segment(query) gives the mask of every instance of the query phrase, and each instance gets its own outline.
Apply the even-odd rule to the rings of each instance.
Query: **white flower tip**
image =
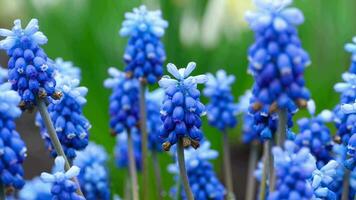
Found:
[[[313,115],[315,114],[316,106],[314,100],[313,101],[312,99],[308,101],[307,104],[307,108],[310,114]]]

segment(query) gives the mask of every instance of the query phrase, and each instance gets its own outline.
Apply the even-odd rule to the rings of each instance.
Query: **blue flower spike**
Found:
[[[21,21],[18,19],[14,21],[14,26],[12,30],[0,29],[0,36],[1,36],[6,38],[0,41],[0,49],[5,50],[10,58],[8,62],[9,76],[9,80],[12,85],[12,89],[18,92],[21,97],[20,108],[23,110],[32,110],[37,104],[37,98],[44,99],[51,97],[55,99],[61,99],[61,93],[55,89],[56,83],[54,79],[54,64],[47,56],[41,46],[47,43],[47,38],[43,33],[39,31],[38,20],[36,19],[32,19],[27,26],[23,29],[21,25]]]
[[[16,91],[11,90],[11,83],[4,83],[0,85],[0,152],[1,156],[0,165],[0,180],[6,189],[21,189],[25,183],[23,179],[24,172],[22,164],[27,155],[26,153],[27,151],[25,144],[16,130],[15,119],[21,115],[21,111],[18,107],[19,102],[21,101],[21,98]]]
[[[44,183],[39,177],[35,177],[35,178],[29,181],[26,181],[26,183],[24,187],[19,191],[19,200],[48,200],[52,198],[51,190],[52,184],[50,183]]]
[[[128,149],[128,137],[127,132],[124,132],[117,135],[116,143],[114,151],[115,160],[116,162],[116,166],[119,168],[126,168],[129,166]],[[137,131],[133,131],[132,130],[131,135],[133,142],[133,147],[135,163],[138,170],[142,170],[142,164],[141,145],[141,141],[140,136]]]
[[[163,127],[160,136],[165,142],[163,144],[163,149],[167,151],[182,137],[184,146],[185,147],[191,146],[194,148],[199,148],[199,142],[204,135],[200,129],[201,125],[201,116],[206,114],[204,105],[200,101],[200,92],[197,88],[197,84],[204,84],[207,80],[206,75],[190,76],[190,75],[197,65],[193,62],[189,62],[186,68],[181,68],[178,70],[176,66],[171,63],[167,65],[168,72],[174,77],[172,78],[167,75],[162,77],[162,78],[159,82],[160,87],[165,90],[165,98],[161,110],[161,119],[163,122]]]
[[[257,11],[251,11],[246,13],[246,19],[252,29],[255,33],[255,42],[250,48],[248,52],[249,66],[249,71],[254,77],[255,81],[253,93],[256,98],[256,102],[252,105],[254,109],[260,110],[261,109],[270,112],[274,112],[278,109],[285,109],[293,113],[302,107],[306,107],[307,100],[311,97],[308,90],[305,86],[304,75],[305,68],[311,63],[308,54],[302,47],[297,31],[297,26],[303,23],[304,19],[302,12],[299,9],[287,7],[294,1],[290,0],[255,0]]]
[[[125,51],[124,60],[126,65],[125,70],[129,77],[134,77],[139,79],[144,82],[148,82],[149,84],[153,84],[157,82],[163,74],[163,69],[162,65],[166,58],[164,47],[160,40],[160,39],[164,34],[165,30],[168,26],[167,21],[163,20],[162,17],[161,11],[150,11],[143,5],[138,8],[134,8],[132,12],[127,12],[125,15],[125,19],[119,32],[122,37],[130,37]]]
[[[52,197],[53,200],[85,200],[85,198],[76,193],[76,192],[78,185],[71,179],[79,175],[80,171],[80,168],[76,166],[72,166],[68,171],[65,171],[64,167],[65,163],[64,158],[60,156],[58,156],[55,160],[55,166],[54,166],[57,171],[52,174],[47,173],[45,172],[41,173],[41,177],[42,181],[53,184],[52,185],[51,192],[53,196]]]
[[[81,71],[79,67],[74,66],[74,65],[72,62],[68,61],[64,61],[63,58],[57,58],[55,59],[56,73],[62,74],[60,75],[71,77],[71,78],[81,80]]]
[[[356,135],[353,131],[350,135],[350,137],[347,144],[347,152],[348,158],[345,160],[345,164],[344,162],[346,168],[352,171],[355,168],[356,164]],[[352,103],[354,104],[345,104],[341,105],[341,111],[345,114],[350,114],[355,115],[356,113],[356,103]]]
[[[237,108],[237,104],[233,102],[234,100],[231,89],[231,84],[233,84],[236,78],[232,75],[227,75],[224,70],[218,70],[215,76],[209,73],[207,74],[208,80],[206,83],[206,86],[203,91],[204,95],[210,98],[210,102],[206,107],[208,119],[209,123],[221,131],[226,131],[227,128],[233,128],[236,126],[237,122],[236,116],[238,112]]]
[[[313,199],[318,200],[336,200],[337,198],[335,192],[330,189],[330,187],[336,177],[337,174],[338,162],[334,160],[331,160],[319,170],[320,169],[316,169],[313,171],[312,180],[311,178],[312,187],[314,191]]]
[[[356,35],[354,38],[353,36],[352,43],[349,43],[345,45],[345,50],[350,53],[352,54],[351,60],[351,64],[349,68],[349,72],[355,74],[356,74]]]

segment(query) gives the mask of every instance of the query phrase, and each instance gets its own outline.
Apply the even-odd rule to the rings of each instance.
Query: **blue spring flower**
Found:
[[[315,116],[315,103],[311,99],[308,103],[308,108],[310,113],[312,117],[310,118],[304,118],[300,119],[297,123],[299,127],[300,132],[295,139],[295,143],[300,147],[307,147],[310,149],[311,153],[316,159],[318,168],[319,167],[323,166],[327,163],[332,159],[332,141],[331,134],[329,129],[326,125],[327,122],[331,122],[333,118],[333,112],[326,110],[322,111],[319,115]]]
[[[355,38],[354,36],[352,40],[353,42],[354,43],[349,43],[345,45],[345,50],[351,53],[352,55],[351,60],[351,64],[349,68],[349,72],[355,74],[356,74],[356,35]]]
[[[130,37],[124,55],[124,60],[126,64],[125,71],[130,75],[148,82],[150,84],[156,83],[159,78],[163,75],[163,70],[162,65],[166,58],[164,47],[160,40],[160,39],[164,34],[165,28],[167,28],[168,24],[161,16],[161,11],[148,11],[146,7],[142,5],[138,8],[134,8],[132,12],[125,13],[125,19],[120,30],[120,35],[124,37]]]
[[[9,74],[9,79],[12,84],[12,89],[18,92],[21,97],[20,107],[24,110],[33,108],[36,104],[37,100],[36,98],[44,98],[51,96],[56,99],[59,99],[61,95],[55,90],[56,82],[53,77],[54,67],[52,62],[40,46],[47,43],[47,38],[43,33],[39,31],[38,20],[33,18],[26,27],[24,30],[21,26],[21,21],[18,19],[14,21],[14,26],[12,30],[0,29],[0,36],[7,37],[0,41],[0,49],[5,50],[10,58],[8,62]]]
[[[85,198],[81,196],[76,193],[78,186],[75,182],[72,181],[72,178],[78,176],[80,172],[80,168],[76,166],[72,166],[68,171],[65,171],[64,167],[65,163],[64,158],[60,156],[58,156],[55,160],[55,168],[58,170],[52,174],[47,173],[45,172],[41,173],[41,178],[43,182],[52,184],[51,190],[52,198],[54,200],[85,200]]]
[[[8,70],[5,69],[0,66],[0,84],[1,84],[8,81]]]
[[[128,138],[127,132],[123,132],[123,133],[117,135],[117,140],[116,145],[114,150],[114,154],[116,162],[116,165],[120,168],[126,168],[129,166],[128,151],[128,147],[127,136]],[[142,170],[142,165],[141,160],[142,162],[141,147],[141,139],[137,129],[135,129],[131,131],[131,135],[133,142],[134,155],[135,159],[136,167],[138,170]]]
[[[35,177],[35,178],[29,181],[26,181],[26,183],[24,187],[19,191],[19,200],[48,200],[52,198],[51,190],[52,184],[50,183],[44,183],[39,177]]]
[[[335,200],[337,199],[337,195],[330,188],[332,183],[336,178],[337,172],[338,162],[334,160],[331,160],[319,170],[320,169],[314,169],[311,181],[312,187],[314,191],[313,200]]]
[[[215,127],[221,131],[226,131],[227,128],[234,128],[237,123],[236,114],[237,116],[237,106],[234,102],[234,98],[232,94],[231,88],[231,84],[233,84],[236,78],[232,75],[227,75],[224,70],[220,70],[216,72],[216,77],[209,73],[207,74],[208,80],[206,83],[206,86],[203,92],[205,96],[209,97],[210,101],[206,108],[208,120],[211,125]]]
[[[16,130],[15,119],[21,115],[21,110],[17,107],[21,99],[17,92],[11,90],[11,83],[5,83],[0,85],[0,153],[1,157],[0,166],[0,180],[5,187],[21,189],[25,183],[23,179],[24,172],[23,169],[22,164],[26,156],[26,152],[27,150],[25,144]]]
[[[55,63],[56,69],[55,67],[56,72],[64,76],[68,76],[74,79],[82,80],[81,79],[81,71],[79,67],[74,66],[74,64],[73,63],[69,61],[65,61],[61,58],[57,58],[55,59]]]
[[[302,12],[295,8],[287,8],[292,2],[292,0],[276,1],[278,0],[254,0],[258,10],[255,12],[246,12],[246,19],[252,29],[255,33],[255,42],[250,48],[248,52],[249,62],[249,71],[254,77],[255,81],[253,93],[256,98],[256,104],[260,104],[259,108],[269,112],[275,112],[278,108],[286,109],[290,112],[296,112],[299,107],[306,107],[306,101],[310,98],[310,94],[305,85],[304,76],[304,70],[310,62],[307,52],[302,48],[300,40],[298,36],[296,26],[302,24],[304,20]]]
[[[74,161],[73,164],[81,169],[78,178],[83,192],[87,200],[95,200],[99,199],[104,200],[110,200],[110,189],[108,171],[106,167],[106,163],[108,158],[107,154],[103,147],[93,143],[89,143],[89,144],[84,151],[78,152],[77,156]]]
[[[291,141],[286,141],[284,146],[285,150],[280,147],[274,147],[272,150],[274,157],[274,164],[276,171],[276,190],[268,195],[269,200],[296,199],[311,199],[313,195],[313,190],[311,184],[308,180],[312,178],[313,171],[315,170],[315,160],[310,153],[308,148],[301,148],[299,151],[297,146]]]
[[[90,123],[83,114],[83,108],[87,101],[86,101],[85,97],[88,91],[87,87],[79,87],[80,81],[72,77],[63,75],[58,72],[55,77],[57,84],[56,89],[64,94],[63,99],[57,100],[49,99],[50,103],[48,107],[49,112],[59,139],[66,155],[70,159],[75,158],[77,150],[83,150],[88,145],[89,137],[89,130],[91,127]],[[54,149],[46,128],[39,114],[36,116],[36,124],[40,127],[41,135],[45,140],[47,146],[51,152],[52,156],[58,156]]]
[[[176,66],[171,63],[167,65],[168,72],[172,74],[174,78],[170,78],[169,76],[164,76],[159,82],[160,87],[165,90],[165,98],[161,110],[161,118],[163,122],[163,128],[160,137],[166,141],[163,144],[163,149],[167,151],[177,142],[180,137],[186,140],[185,144],[189,146],[190,145],[195,148],[199,148],[199,142],[204,135],[200,129],[201,125],[201,116],[205,114],[205,106],[200,101],[200,92],[197,88],[197,84],[205,83],[207,79],[206,75],[189,76],[195,68],[196,64],[192,62],[189,62],[186,68],[181,68],[178,70]]]
[[[146,98],[147,114],[147,120],[148,142],[148,146],[151,151],[162,151],[162,140],[159,136],[160,130],[162,125],[162,121],[160,117],[160,109],[161,103],[163,100],[164,94],[164,90],[162,89],[156,89],[156,90],[152,92],[148,92],[146,95],[147,99]]]
[[[105,80],[104,84],[106,88],[112,89],[112,93],[110,97],[110,104],[109,108],[110,118],[110,126],[112,134],[115,135],[119,134],[125,131],[137,127],[139,122],[139,82],[135,79],[126,78],[125,74],[114,68],[109,68],[108,72],[112,77]]]
[[[226,192],[224,187],[218,179],[214,171],[213,166],[209,161],[218,157],[218,152],[210,149],[210,142],[204,141],[199,149],[195,150],[196,149],[190,148],[185,150],[185,159],[188,177],[191,188],[194,196],[196,200],[223,200]],[[178,178],[179,172],[177,163],[169,165],[168,170],[172,173],[176,175],[176,181]],[[181,195],[183,199],[186,199],[185,191],[181,190]],[[177,188],[172,188],[172,194],[174,197]]]

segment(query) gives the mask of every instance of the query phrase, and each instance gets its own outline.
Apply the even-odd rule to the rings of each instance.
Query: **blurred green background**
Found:
[[[61,57],[67,60],[73,61],[75,65],[81,67],[83,78],[82,85],[89,87],[88,102],[84,112],[93,125],[91,132],[91,140],[103,145],[111,155],[116,140],[109,135],[108,119],[108,98],[111,92],[103,88],[103,82],[107,75],[107,67],[114,66],[123,69],[122,57],[127,39],[119,37],[118,33],[125,12],[144,3],[151,9],[161,8],[164,18],[170,23],[163,40],[167,53],[167,62],[172,62],[179,66],[184,66],[190,61],[196,61],[198,70],[194,73],[214,72],[222,68],[238,77],[233,89],[236,99],[252,86],[252,77],[246,73],[247,69],[247,48],[253,41],[253,34],[244,21],[243,16],[245,11],[254,8],[250,0],[148,0],[144,1],[134,0],[127,1],[123,0],[0,0],[0,26],[10,28],[14,19],[21,18],[26,25],[30,18],[38,18],[40,22],[40,29],[48,37],[49,43],[43,47],[51,58]],[[303,11],[306,19],[304,24],[299,27],[299,34],[305,48],[310,54],[313,63],[306,71],[305,76],[307,84],[317,105],[317,110],[332,109],[338,100],[338,96],[333,90],[333,85],[340,80],[341,73],[349,67],[350,55],[343,50],[343,46],[356,34],[356,0],[346,0],[329,1],[321,0],[295,0],[295,6]],[[231,131],[232,154],[234,183],[238,199],[242,199],[244,190],[248,148],[241,144],[239,134],[240,128]],[[123,195],[123,186],[127,171],[115,169],[114,159],[110,159],[110,166],[112,193]],[[163,176],[163,183],[166,190],[173,186],[173,179],[166,171],[166,165],[172,161],[168,154],[163,153],[160,157]],[[221,150],[220,134],[215,130],[211,128],[205,123],[203,127],[206,136],[212,143],[212,148]],[[221,178],[220,158],[214,162],[216,170]],[[31,172],[31,177],[44,169],[33,170],[27,167],[25,172]],[[1,64],[6,66],[6,57],[1,53]],[[303,111],[298,113],[295,119],[307,114]],[[152,185],[151,199],[154,199],[154,185]],[[30,150],[28,162],[33,162]],[[29,119],[34,115],[26,115]],[[27,147],[31,149],[29,142]],[[152,174],[152,183],[154,179]]]

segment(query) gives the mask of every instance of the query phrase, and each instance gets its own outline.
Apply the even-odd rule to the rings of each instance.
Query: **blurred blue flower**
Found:
[[[21,21],[18,19],[14,21],[14,26],[12,30],[0,29],[0,36],[7,37],[0,41],[0,49],[5,50],[10,58],[8,62],[9,76],[9,80],[12,85],[12,89],[18,92],[21,97],[20,107],[24,110],[29,109],[31,110],[36,104],[37,100],[36,98],[46,98],[47,96],[51,96],[56,99],[60,98],[60,94],[55,91],[56,82],[53,77],[54,65],[40,46],[47,42],[47,38],[43,33],[39,31],[38,20],[33,18],[26,27],[24,30],[21,26]]]
[[[109,108],[110,118],[110,127],[114,136],[132,128],[137,127],[139,120],[139,82],[135,79],[130,79],[126,77],[124,73],[121,72],[115,68],[109,68],[108,72],[112,77],[105,80],[104,84],[106,88],[112,89],[112,93],[110,97],[110,104]]]
[[[206,86],[203,91],[204,95],[210,98],[210,101],[206,108],[208,120],[210,124],[215,127],[221,131],[226,131],[227,128],[233,128],[236,126],[237,122],[236,116],[238,111],[237,108],[237,104],[234,103],[234,98],[232,94],[231,88],[231,84],[233,84],[236,78],[232,75],[227,75],[224,70],[218,70],[215,78],[213,74],[207,73],[208,81],[206,82]]]
[[[190,185],[194,196],[196,200],[223,200],[226,192],[224,187],[218,179],[214,171],[213,165],[208,161],[217,158],[218,152],[210,149],[210,144],[208,141],[204,141],[199,149],[196,150],[192,148],[185,149],[185,158],[187,173]],[[178,180],[179,172],[178,163],[168,165],[168,171],[171,173],[176,175],[175,178],[176,182]],[[185,192],[181,189],[181,197],[186,200]],[[177,188],[172,188],[172,196],[174,196]]]
[[[91,127],[90,123],[83,114],[83,108],[87,101],[85,97],[88,91],[86,87],[79,86],[80,82],[79,80],[72,77],[56,73],[55,79],[57,82],[56,89],[64,94],[62,99],[58,100],[49,99],[50,103],[48,107],[48,111],[54,124],[54,126],[65,153],[68,158],[71,159],[75,158],[77,150],[83,150],[88,145],[89,137],[89,130]],[[45,139],[47,146],[51,152],[52,156],[56,157],[57,156],[46,128],[39,113],[36,118],[36,124],[40,127],[40,131],[43,139]]]
[[[8,81],[8,70],[3,68],[0,66],[0,84],[1,84]]]
[[[160,117],[160,107],[164,97],[164,90],[162,89],[156,89],[155,91],[151,92],[147,92],[146,96],[147,116],[147,120],[148,142],[148,146],[151,151],[162,151],[162,140],[159,136],[160,130],[163,123]]]
[[[306,107],[306,101],[310,98],[310,94],[308,90],[305,86],[304,73],[305,68],[310,64],[310,60],[308,54],[302,47],[297,31],[296,26],[300,24],[305,20],[300,10],[293,8],[287,8],[292,2],[292,0],[285,0],[281,1],[271,0],[254,0],[258,10],[254,12],[246,12],[246,19],[255,33],[255,43],[250,47],[248,52],[249,62],[249,72],[254,76],[255,82],[254,87],[252,92],[256,98],[255,104],[260,104],[252,107],[261,109],[265,112],[275,112],[278,108],[285,109],[293,113],[297,111],[299,107]]]
[[[21,98],[16,91],[11,90],[11,83],[4,83],[0,85],[0,153],[1,157],[0,164],[0,180],[5,187],[12,187],[16,189],[21,189],[25,183],[23,179],[24,172],[22,164],[26,156],[26,152],[27,150],[25,144],[16,130],[15,119],[21,115],[21,111],[18,107],[19,102],[21,101]]]
[[[134,8],[132,12],[127,12],[125,15],[125,19],[120,30],[120,35],[124,37],[130,36],[125,52],[124,57],[125,64],[126,62],[125,70],[130,76],[132,75],[136,78],[142,79],[150,84],[156,83],[163,74],[163,70],[162,65],[166,58],[164,47],[160,40],[160,39],[164,34],[165,28],[167,28],[168,24],[161,16],[161,11],[148,11],[146,7],[143,5],[138,8]]]
[[[299,151],[297,146],[291,141],[286,141],[284,146],[284,150],[280,147],[273,147],[272,151],[274,158],[274,164],[276,171],[276,190],[268,195],[268,200],[293,199],[312,199],[313,193],[313,189],[311,184],[308,180],[312,178],[313,172],[315,169],[315,160],[310,153],[308,148],[301,148]]]
[[[110,200],[110,191],[109,178],[108,171],[106,167],[106,163],[108,158],[108,156],[104,148],[94,143],[90,142],[88,146],[82,151],[77,153],[77,156],[74,161],[73,164],[81,169],[80,174],[79,172],[78,179],[80,184],[83,192],[87,200],[98,200],[96,199],[105,200]]]
[[[127,136],[128,138],[127,132],[122,132],[116,136],[117,138],[116,145],[114,150],[114,154],[116,162],[116,165],[120,168],[125,168],[129,166],[128,149],[128,145]],[[131,129],[131,135],[133,142],[133,147],[136,166],[137,170],[141,170],[142,166],[141,143],[141,139],[137,129],[133,129],[132,131]]]
[[[205,106],[200,101],[200,92],[197,88],[197,84],[205,83],[207,79],[206,75],[189,76],[195,68],[196,64],[192,62],[189,62],[186,68],[181,68],[178,70],[176,66],[171,63],[167,65],[168,72],[173,75],[174,79],[166,75],[159,82],[160,87],[165,90],[165,98],[161,110],[161,118],[163,122],[163,128],[160,137],[166,141],[163,144],[163,149],[167,151],[177,142],[179,138],[183,138],[187,139],[186,144],[190,145],[195,148],[199,148],[199,142],[204,135],[200,129],[201,125],[201,116],[205,114]]]
[[[45,183],[38,177],[36,177],[31,180],[26,182],[25,186],[19,191],[19,200],[48,200],[52,198],[51,190],[52,184],[50,183]]]
[[[336,200],[337,198],[336,194],[329,188],[336,177],[337,173],[338,162],[334,160],[332,160],[319,169],[314,169],[311,181],[312,187],[314,191],[313,199],[318,200]]]
[[[72,78],[75,79],[81,80],[81,71],[79,67],[74,66],[74,64],[73,63],[69,61],[65,61],[61,58],[56,58],[55,61],[55,65],[56,73],[58,73],[64,76],[67,76]]]
[[[356,35],[355,38],[354,36],[352,40],[353,42],[354,43],[349,43],[345,45],[345,50],[351,53],[352,55],[351,60],[351,64],[349,68],[349,72],[355,74],[356,72]]]
[[[41,173],[41,179],[46,183],[52,183],[51,192],[53,196],[52,199],[55,200],[85,200],[85,198],[81,196],[76,193],[78,186],[75,182],[72,181],[72,178],[78,176],[80,172],[80,168],[76,166],[72,166],[68,171],[65,171],[64,167],[65,163],[64,158],[60,156],[58,156],[55,160],[55,167],[58,171],[51,174],[45,172]]]

